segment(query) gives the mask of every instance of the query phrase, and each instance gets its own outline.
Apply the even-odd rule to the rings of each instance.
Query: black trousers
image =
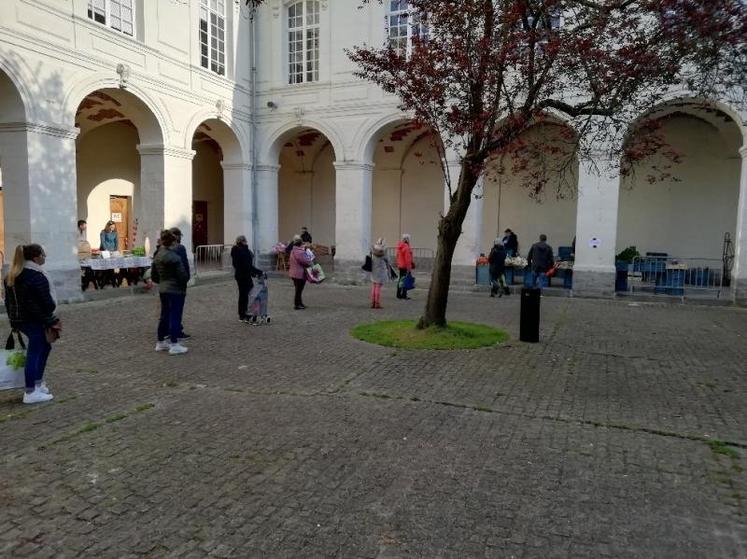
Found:
[[[239,293],[238,304],[238,314],[240,319],[245,319],[248,313],[249,301],[249,295],[253,285],[252,279],[236,279]]]
[[[294,306],[297,307],[303,306],[302,297],[302,293],[304,289],[306,282],[305,278],[298,279],[292,277],[295,288],[295,293]]]

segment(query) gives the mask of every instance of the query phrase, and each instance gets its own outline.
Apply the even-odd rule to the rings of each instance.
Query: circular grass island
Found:
[[[420,330],[416,328],[416,321],[408,320],[398,320],[396,321],[381,321],[363,324],[354,327],[350,332],[353,337],[366,342],[383,346],[405,349],[426,350],[449,350],[474,349],[493,346],[506,341],[509,337],[505,331],[485,325],[458,321],[451,322],[445,327],[431,327]]]

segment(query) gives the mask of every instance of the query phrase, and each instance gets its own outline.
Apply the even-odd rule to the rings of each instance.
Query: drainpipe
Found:
[[[258,226],[257,204],[258,200],[257,189],[257,150],[256,145],[257,141],[256,112],[257,78],[257,51],[256,28],[256,7],[253,7],[250,14],[251,28],[251,97],[250,102],[251,124],[250,130],[251,142],[251,166],[252,164],[251,177],[252,182],[251,189],[252,208],[251,212],[252,234],[252,244],[255,254],[259,257],[257,250]]]

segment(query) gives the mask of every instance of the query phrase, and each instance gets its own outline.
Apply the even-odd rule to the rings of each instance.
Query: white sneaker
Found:
[[[174,344],[171,344],[168,350],[169,351],[169,355],[176,355],[183,354],[188,352],[188,348],[178,343]]]
[[[31,393],[24,393],[23,400],[23,404],[32,404],[50,401],[53,399],[53,394],[45,393],[38,389]]]
[[[46,384],[47,383],[41,382],[43,383],[36,387],[36,390],[38,390],[45,394],[50,394],[50,391]]]
[[[155,347],[155,351],[158,352],[168,351],[169,350],[171,346],[170,341],[166,340],[162,340],[164,341],[158,341]]]

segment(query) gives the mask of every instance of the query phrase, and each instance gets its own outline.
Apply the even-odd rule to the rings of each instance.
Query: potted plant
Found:
[[[635,258],[640,256],[640,255],[635,246],[629,246],[622,251],[616,256],[615,263],[616,268],[615,291],[627,291],[628,287],[628,272],[631,264]]]

